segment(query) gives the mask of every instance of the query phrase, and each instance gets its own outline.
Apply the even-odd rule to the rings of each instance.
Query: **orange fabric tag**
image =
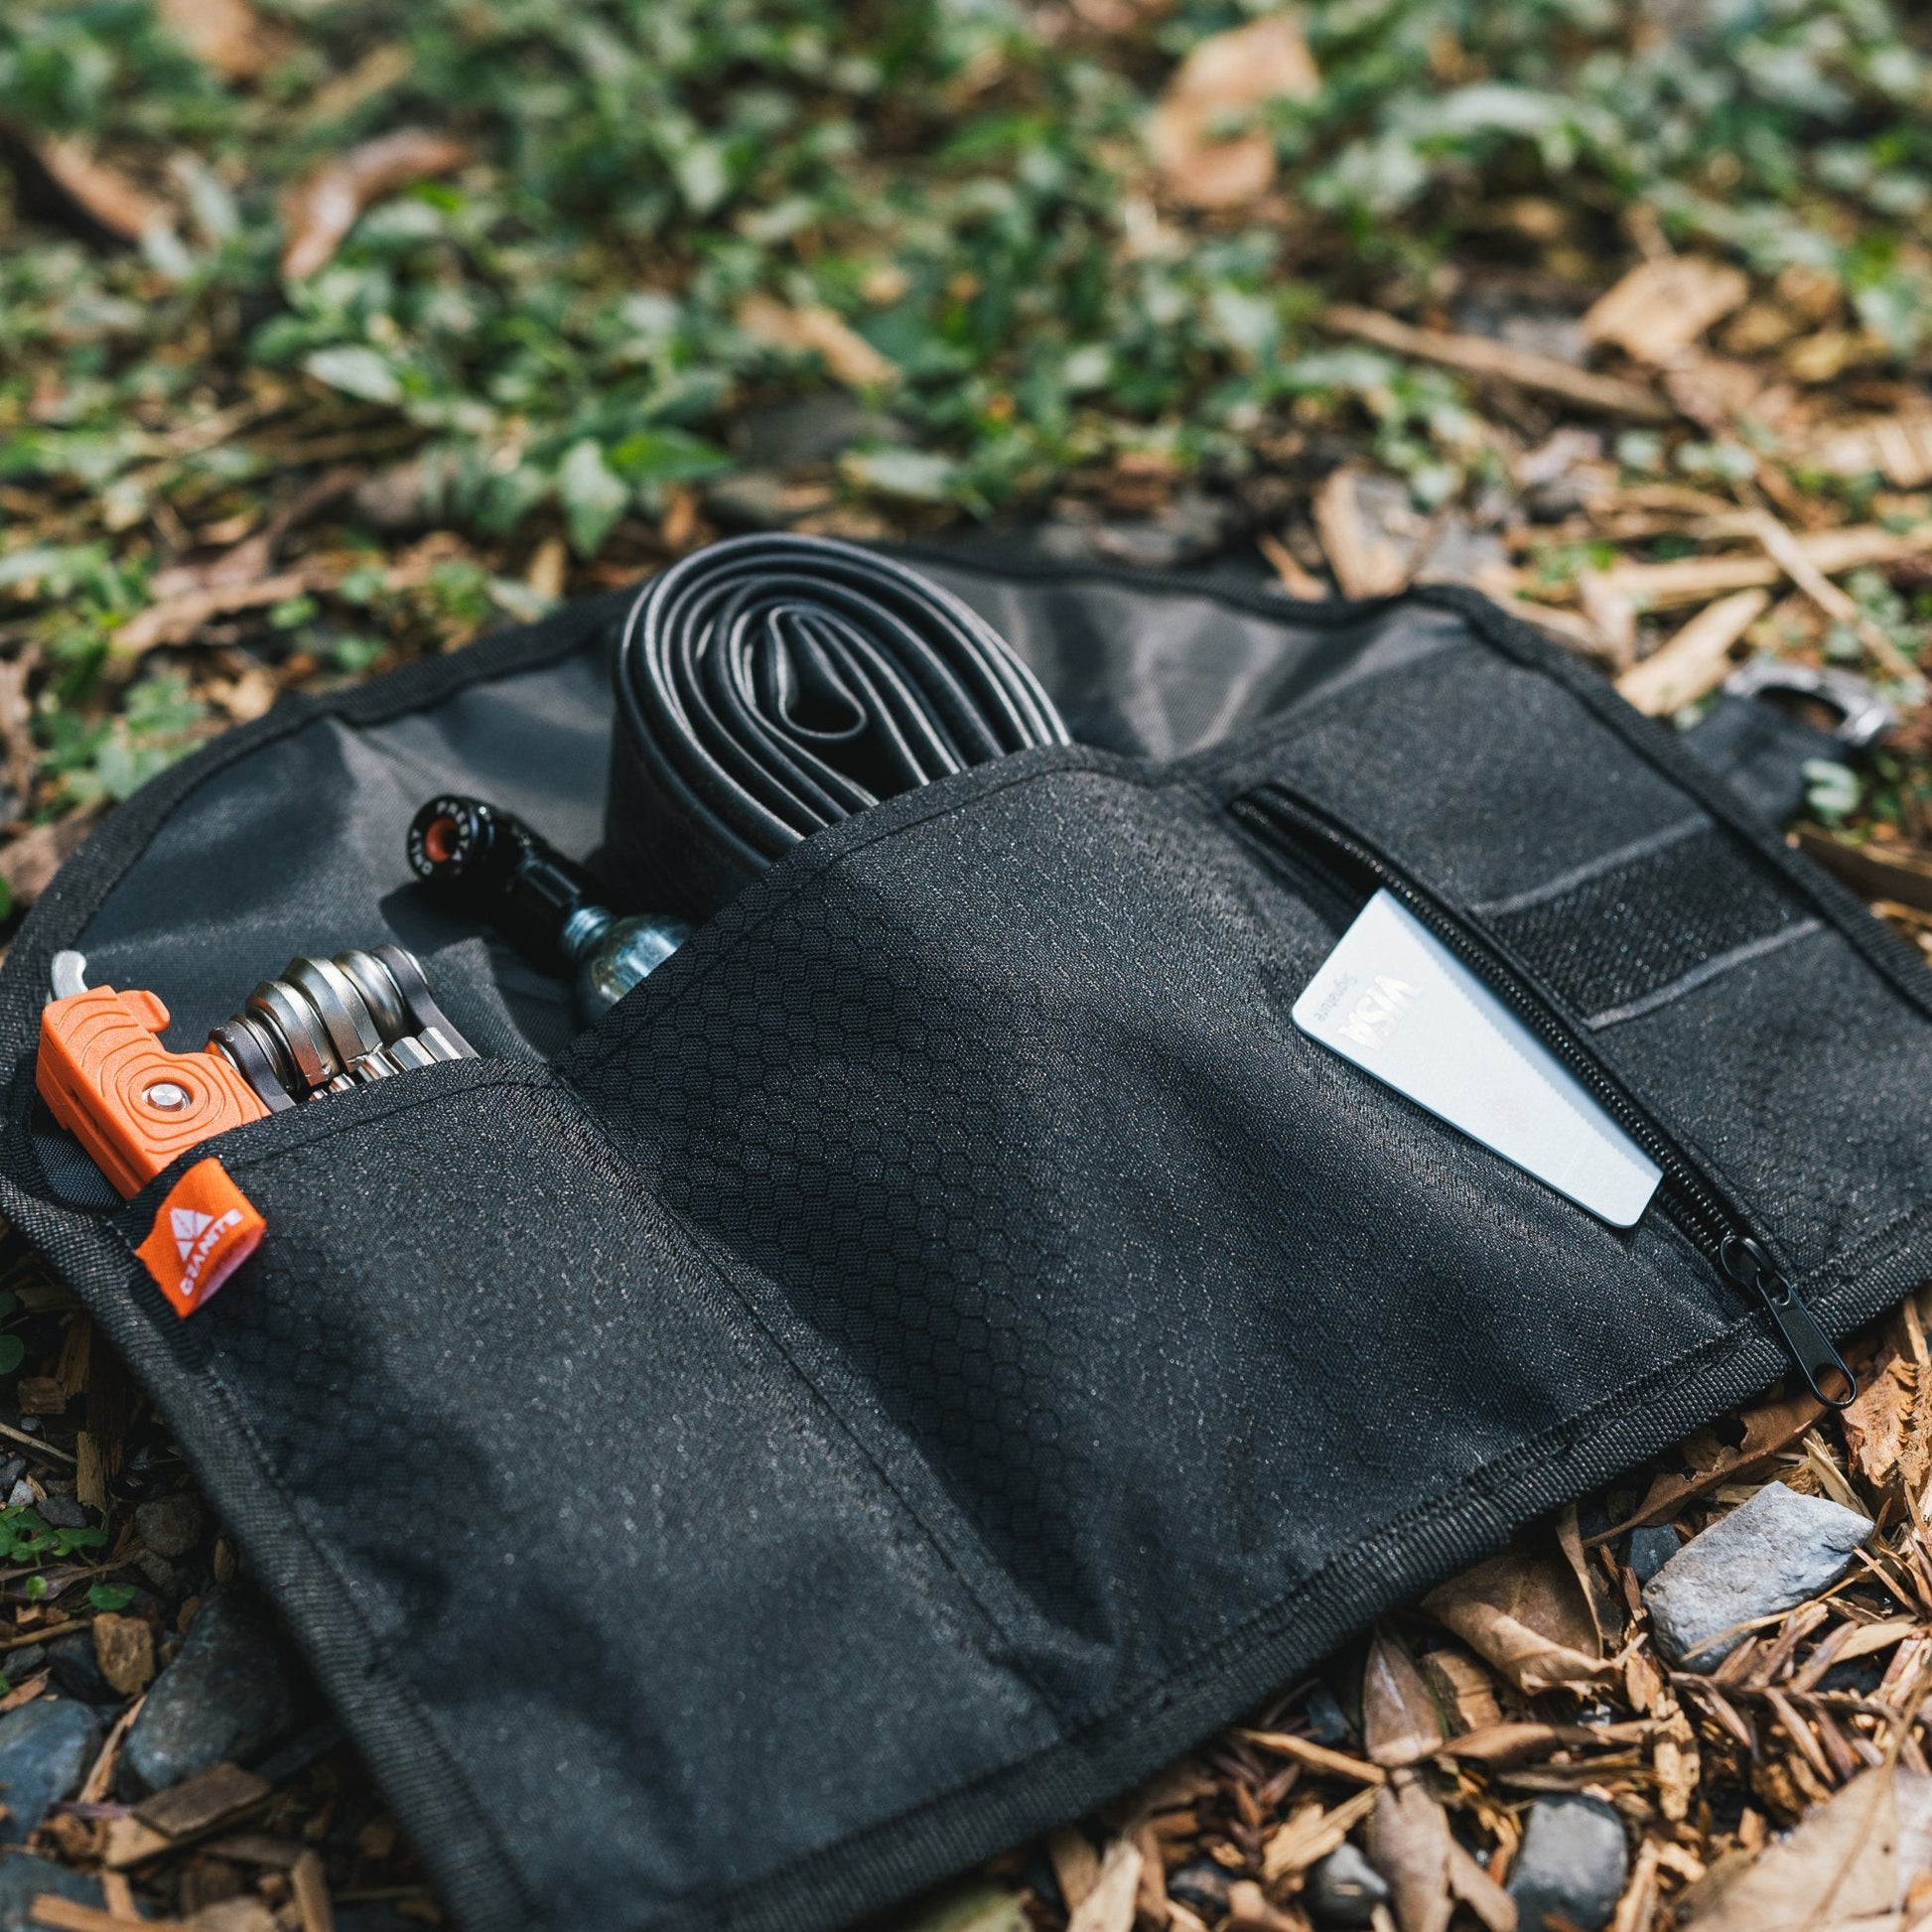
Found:
[[[263,1218],[212,1156],[188,1169],[163,1200],[148,1237],[134,1250],[179,1315],[186,1317],[211,1298],[230,1274],[256,1249],[267,1227]]]

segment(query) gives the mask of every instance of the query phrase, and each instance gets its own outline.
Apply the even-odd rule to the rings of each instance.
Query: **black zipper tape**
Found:
[[[1485,934],[1432,891],[1314,803],[1279,783],[1269,783],[1232,800],[1229,809],[1238,826],[1303,879],[1311,861],[1323,885],[1354,878],[1357,910],[1376,888],[1386,889],[1507,1003],[1663,1171],[1661,1198],[1673,1221],[1728,1282],[1755,1302],[1773,1324],[1793,1364],[1819,1401],[1840,1409],[1856,1398],[1858,1382],[1810,1309],[1781,1271],[1768,1245],[1719,1184],[1613,1074],[1531,977],[1518,968]]]

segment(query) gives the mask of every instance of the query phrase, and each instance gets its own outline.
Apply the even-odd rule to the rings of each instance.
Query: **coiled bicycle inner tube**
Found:
[[[643,587],[623,625],[617,667],[617,722],[606,827],[606,871],[628,902],[703,920],[802,838],[894,795],[1021,750],[1068,743],[1066,729],[1037,681],[993,628],[955,597],[906,566],[832,538],[758,534],[719,542],[684,559]]]

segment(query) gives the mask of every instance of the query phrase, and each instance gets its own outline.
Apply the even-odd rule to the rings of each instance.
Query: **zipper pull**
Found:
[[[1778,1330],[1784,1346],[1814,1395],[1829,1406],[1844,1409],[1857,1397],[1858,1381],[1808,1308],[1755,1238],[1725,1235],[1721,1250],[1721,1263],[1731,1279],[1758,1299]],[[1834,1380],[1843,1393],[1829,1393],[1825,1381]]]

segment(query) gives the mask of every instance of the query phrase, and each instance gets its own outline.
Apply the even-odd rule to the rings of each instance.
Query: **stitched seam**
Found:
[[[1506,914],[1562,897],[1576,888],[1704,833],[1719,829],[1708,814],[1700,813],[1635,840],[1526,890],[1498,899],[1469,902],[1468,911],[1486,918]]]
[[[1813,915],[1773,933],[1742,943],[1692,968],[1673,981],[1652,992],[1586,1018],[1582,1025],[1592,1031],[1602,1030],[1658,1010],[1740,965],[1782,949],[1785,945],[1828,931],[1823,921]]]

